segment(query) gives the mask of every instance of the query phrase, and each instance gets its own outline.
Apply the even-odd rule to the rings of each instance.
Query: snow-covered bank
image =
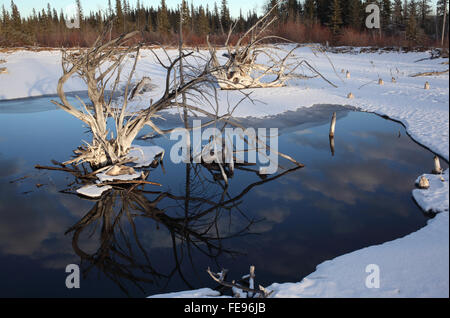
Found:
[[[449,238],[448,234],[449,222],[449,213],[444,211],[429,221],[427,226],[416,232],[402,238],[376,246],[365,248],[336,258],[318,265],[316,271],[306,277],[300,283],[274,283],[266,289],[275,291],[271,297],[280,298],[345,298],[365,298],[420,297],[424,298],[435,297],[449,297],[449,253]],[[218,293],[208,288],[203,289],[151,296],[151,298],[197,298],[218,297]],[[369,275],[366,271],[366,267],[371,264],[378,265],[380,276],[380,288],[366,288],[366,280]]]
[[[414,189],[412,193],[415,200],[422,209],[426,212],[438,213],[440,212],[449,211],[449,171],[448,169],[441,175],[435,175],[425,174],[424,176],[429,180],[430,184],[430,189]],[[416,180],[417,184],[420,177]]]
[[[449,297],[449,212],[442,212],[429,221],[427,226],[414,233],[399,239],[376,246],[373,246],[350,253],[325,262],[316,267],[316,271],[306,277],[299,283],[273,284],[267,288],[274,291],[274,297]],[[366,266],[373,263],[379,267],[380,279],[380,288],[366,288],[366,280],[369,275],[366,271]]]
[[[363,110],[385,115],[402,122],[413,138],[448,160],[449,156],[449,100],[448,75],[429,77],[408,77],[414,73],[449,68],[441,63],[443,59],[415,61],[427,57],[428,53],[369,53],[356,55],[344,54],[329,54],[339,74],[334,73],[326,58],[314,56],[308,49],[299,49],[298,54],[311,62],[314,67],[340,87],[334,88],[319,79],[301,80],[292,81],[288,87],[253,90],[252,99],[265,103],[242,103],[234,115],[242,117],[262,117],[317,104],[331,104],[352,105]],[[424,228],[403,238],[350,253],[320,264],[316,271],[298,283],[274,284],[268,288],[275,290],[274,297],[449,297],[449,272],[448,175],[447,170],[445,182],[433,179],[429,190],[415,190],[414,197],[425,210],[446,211],[439,214]],[[56,83],[61,71],[58,53],[50,52],[31,53],[21,51],[8,55],[0,55],[0,59],[6,59],[9,73],[0,75],[0,99],[4,99],[55,93]],[[138,77],[150,76],[153,83],[161,83],[165,73],[148,52],[143,51],[143,56],[138,65]],[[366,289],[365,280],[368,275],[365,271],[368,264],[376,264],[380,267],[381,285],[379,289]],[[217,296],[210,289],[166,295],[164,297],[184,297]],[[231,92],[220,92],[220,98],[224,101],[228,94],[231,101],[242,98]],[[67,86],[68,90],[79,90],[84,88],[75,80]],[[351,76],[348,80],[339,70],[349,70]],[[161,86],[149,94],[154,97],[161,93]],[[356,96],[353,100],[345,98],[350,91]],[[431,84],[430,90],[424,90],[425,80]],[[379,77],[384,79],[385,85],[377,85]],[[431,170],[432,162],[430,157],[430,167],[424,167],[424,172]],[[391,82],[392,77],[396,77],[396,83]]]

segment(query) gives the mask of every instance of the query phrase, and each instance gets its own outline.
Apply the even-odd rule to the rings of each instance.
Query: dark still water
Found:
[[[143,297],[158,293],[216,286],[206,273],[208,267],[215,271],[225,268],[229,270],[229,279],[238,279],[247,272],[250,265],[256,265],[256,283],[266,286],[274,282],[295,282],[312,272],[319,263],[351,251],[404,236],[424,226],[428,219],[414,203],[411,194],[417,176],[432,169],[433,154],[415,143],[407,136],[402,126],[372,114],[356,112],[337,106],[319,106],[285,114],[267,120],[245,119],[242,124],[255,127],[276,127],[280,128],[279,149],[306,165],[302,168],[262,178],[250,170],[255,167],[247,166],[235,172],[225,193],[223,187],[206,168],[200,165],[173,164],[169,159],[169,147],[176,142],[164,137],[135,142],[142,145],[156,144],[166,149],[164,165],[151,170],[148,180],[161,183],[162,187],[151,186],[115,189],[98,200],[89,200],[59,191],[78,187],[73,176],[64,172],[33,169],[36,164],[51,165],[52,159],[62,162],[69,159],[74,149],[90,137],[80,122],[64,112],[50,106],[48,97],[0,103],[0,297]],[[81,289],[67,289],[65,268],[69,264],[79,264],[82,271]],[[328,135],[329,121],[333,111],[338,111],[334,157],[331,153]],[[174,116],[168,116],[166,126],[173,124]],[[283,166],[290,167],[288,162],[280,161]]]

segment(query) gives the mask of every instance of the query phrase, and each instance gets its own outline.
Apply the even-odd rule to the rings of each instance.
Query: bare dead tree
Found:
[[[183,110],[184,122],[187,123],[187,115],[207,117],[209,121],[203,124],[202,127],[223,122],[236,127],[240,127],[233,119],[233,112],[242,101],[250,98],[250,94],[239,91],[243,98],[235,105],[221,105],[218,98],[216,77],[234,67],[229,65],[222,66],[218,65],[214,50],[210,48],[209,52],[184,51],[180,45],[178,56],[172,57],[165,48],[161,48],[164,59],[160,55],[160,51],[150,50],[156,60],[166,71],[163,94],[157,101],[150,100],[149,105],[140,105],[133,112],[128,109],[128,98],[130,85],[134,76],[142,45],[127,45],[132,40],[136,40],[138,32],[127,33],[109,41],[109,31],[107,27],[91,48],[75,52],[63,51],[62,61],[63,75],[59,80],[57,90],[60,102],[52,101],[57,105],[86,124],[92,134],[92,141],[74,151],[75,158],[64,163],[64,165],[87,162],[94,169],[102,169],[110,165],[119,165],[132,161],[127,156],[138,133],[148,124],[157,134],[168,134],[174,129],[162,130],[154,122],[155,118],[161,117],[161,112],[173,108]],[[253,63],[254,59],[249,57],[266,53],[255,46],[262,41],[274,37],[262,36],[272,21],[266,22],[267,16],[255,24],[237,43],[234,54],[237,65],[250,65],[252,69],[262,68]],[[78,97],[81,107],[77,108],[68,99],[64,91],[64,84],[76,74],[86,83],[89,99],[93,105],[87,105]],[[292,51],[276,65],[284,70],[293,67],[289,73],[298,67],[287,62]],[[114,99],[119,84],[125,82],[123,98]],[[122,77],[123,70],[130,56],[133,62],[130,71]],[[247,46],[241,48],[241,43],[250,33],[252,39]],[[107,129],[107,119],[111,117],[115,125],[113,129]],[[279,155],[299,165],[293,158],[279,153]],[[275,72],[276,66],[267,68],[264,73]],[[278,81],[284,82],[287,77],[280,74]],[[259,147],[269,147],[256,139]],[[223,167],[219,161],[222,174],[226,178]],[[246,140],[247,144],[256,142]],[[232,153],[232,148],[225,150]],[[277,62],[273,56],[272,61]]]
[[[231,289],[235,298],[243,298],[241,297],[250,298],[268,298],[274,292],[268,290],[260,285],[258,289],[254,289],[255,267],[250,265],[250,272],[248,275],[244,275],[238,283],[234,280],[231,282],[227,282],[225,279],[228,271],[225,269],[218,273],[213,273],[208,267],[207,272],[209,276],[223,287]]]
[[[332,85],[335,86],[329,81],[307,61],[300,58],[294,54],[297,49],[303,45],[298,44],[288,51],[277,45],[270,45],[266,42],[273,41],[293,42],[278,36],[268,34],[269,27],[278,19],[272,14],[276,7],[276,5],[270,10],[239,38],[234,46],[230,43],[231,36],[234,30],[235,24],[230,28],[226,42],[227,53],[223,55],[229,59],[226,62],[222,67],[217,56],[217,50],[207,41],[210,53],[212,57],[212,65],[218,69],[214,74],[221,89],[228,90],[235,90],[251,88],[259,88],[280,87],[285,86],[287,81],[294,78],[310,78],[319,76]],[[295,73],[301,68],[305,68],[311,72],[312,76]]]
[[[93,46],[89,49],[76,52],[62,51],[62,62],[63,76],[58,80],[57,92],[61,102],[51,101],[64,110],[82,121],[88,126],[93,136],[92,142],[74,151],[78,157],[64,164],[69,164],[73,162],[88,162],[94,166],[102,166],[108,163],[117,163],[128,150],[133,129],[125,124],[118,125],[116,138],[111,135],[107,128],[107,120],[109,116],[115,116],[116,123],[124,122],[126,106],[125,102],[120,113],[112,108],[113,96],[120,81],[123,62],[131,52],[136,53],[134,66],[130,75],[130,79],[136,65],[140,45],[132,46],[125,49],[121,48],[139,33],[133,32],[119,37],[111,41],[107,41],[109,31],[105,30],[97,39]],[[86,83],[89,98],[92,104],[88,106],[78,97],[82,107],[78,108],[68,100],[64,91],[64,84],[71,78],[77,75]],[[115,75],[115,79],[109,99],[105,96],[108,84]]]
[[[166,69],[165,89],[160,99],[145,106],[140,110],[133,112],[128,111],[128,98],[120,99],[121,105],[115,104],[114,96],[120,83],[125,79],[122,75],[125,62],[132,56],[134,61],[130,72],[126,75],[124,96],[128,96],[130,84],[133,78],[139,56],[141,44],[125,46],[138,35],[138,31],[122,35],[114,40],[109,40],[109,29],[106,29],[98,38],[91,48],[77,52],[63,51],[62,61],[63,75],[58,82],[57,92],[61,102],[51,101],[67,112],[84,122],[92,133],[93,141],[75,150],[76,158],[63,164],[86,162],[97,168],[113,164],[123,163],[133,141],[144,126],[148,125],[159,133],[164,133],[153,124],[152,119],[158,116],[158,112],[173,107],[180,107],[178,96],[192,92],[196,93],[197,105],[200,98],[204,101],[214,95],[207,91],[209,87],[211,67],[207,57],[200,58],[203,63],[194,65],[187,63],[185,67],[190,73],[186,75],[182,82],[176,73],[176,65],[195,52],[182,53],[172,60],[165,49],[164,53],[169,61],[167,66],[158,55],[152,51],[160,65]],[[76,74],[86,83],[89,98],[92,104],[88,106],[81,99],[77,97],[82,107],[78,108],[69,101],[64,91],[64,84]],[[107,120],[109,116],[113,118],[115,125],[114,132],[107,129]],[[218,120],[216,111],[203,111],[212,118]]]

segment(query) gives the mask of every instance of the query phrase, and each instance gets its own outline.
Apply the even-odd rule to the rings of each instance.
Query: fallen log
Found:
[[[122,180],[118,181],[113,181],[105,182],[97,184],[98,186],[107,185],[113,185],[130,184],[148,184],[158,186],[162,186],[162,184],[149,181],[139,180]]]
[[[446,71],[435,71],[427,72],[417,73],[409,76],[411,77],[428,76],[437,76],[445,74],[449,72],[449,70],[444,70]]]

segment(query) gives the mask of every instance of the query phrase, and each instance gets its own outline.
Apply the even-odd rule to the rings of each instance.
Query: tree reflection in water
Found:
[[[253,188],[281,177],[302,167],[301,165],[248,185],[236,196],[230,196],[226,183],[218,177],[211,165],[199,164],[186,164],[185,189],[184,195],[176,195],[170,192],[146,191],[143,185],[114,185],[112,190],[102,196],[88,212],[73,226],[67,230],[66,234],[72,234],[72,245],[75,252],[82,260],[84,277],[95,268],[100,271],[118,286],[125,293],[129,295],[127,284],[132,283],[144,293],[143,283],[160,285],[160,280],[165,280],[165,287],[177,272],[188,288],[194,288],[183,273],[181,265],[186,256],[193,270],[196,270],[192,252],[197,251],[205,255],[220,268],[218,257],[227,254],[235,257],[241,253],[223,247],[224,240],[251,234],[249,230],[258,220],[250,219],[238,208],[246,194]],[[149,251],[141,241],[136,221],[143,218],[153,220],[159,229],[162,225],[170,235],[174,265],[163,273],[152,265]],[[236,230],[226,231],[218,223],[227,216],[230,229],[232,212],[237,213],[245,220]],[[97,235],[99,239],[95,252],[89,253],[82,249],[82,233],[88,233],[89,241],[93,241],[93,236]],[[241,166],[235,168],[247,171],[257,171]],[[174,204],[178,207],[173,209]]]

